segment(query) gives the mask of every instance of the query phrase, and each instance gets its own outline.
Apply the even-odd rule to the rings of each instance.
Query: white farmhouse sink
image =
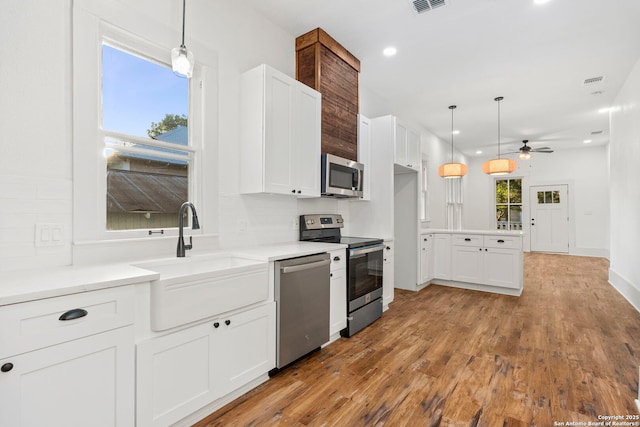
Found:
[[[135,266],[159,273],[160,278],[151,282],[151,329],[157,331],[164,330],[217,315],[266,300],[269,296],[268,262],[229,254],[217,254],[215,255],[203,255],[181,258],[172,258],[136,264]]]

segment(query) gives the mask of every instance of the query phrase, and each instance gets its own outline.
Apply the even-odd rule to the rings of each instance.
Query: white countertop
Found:
[[[483,235],[522,236],[524,231],[498,230],[488,230],[466,229],[453,230],[447,229],[421,229],[420,232],[422,234],[428,234],[432,233],[437,234],[464,234]]]
[[[68,266],[48,268],[33,270],[20,270],[6,273],[2,273],[2,279],[0,283],[0,306],[71,294],[151,281],[159,278],[159,274],[149,270],[125,263],[90,266]],[[338,244],[307,242],[295,242],[258,246],[250,248],[238,248],[226,251],[218,251],[222,254],[227,253],[265,261],[271,261],[331,251],[346,248],[345,244]],[[154,262],[153,258],[145,261],[135,261],[130,264],[141,264],[145,262]]]

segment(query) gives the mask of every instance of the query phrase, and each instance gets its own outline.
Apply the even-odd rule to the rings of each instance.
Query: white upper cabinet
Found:
[[[241,78],[241,168],[240,189],[241,193],[262,193],[289,194],[302,197],[320,197],[320,168],[321,94],[296,80],[268,66],[263,64],[243,74]]]
[[[395,165],[400,166],[401,170],[396,171],[402,171],[402,168],[406,168],[418,171],[420,167],[419,161],[420,157],[419,153],[420,147],[419,141],[420,139],[418,133],[408,128],[396,118],[395,123],[394,148],[394,161]]]
[[[363,195],[360,200],[371,200],[371,191],[370,187],[371,183],[371,174],[372,170],[371,161],[371,120],[362,115],[358,115],[358,162],[364,164],[363,187]]]

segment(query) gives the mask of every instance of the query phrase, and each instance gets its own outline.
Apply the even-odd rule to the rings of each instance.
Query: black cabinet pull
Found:
[[[487,251],[489,250],[485,248],[485,251]]]
[[[330,273],[330,277],[333,277],[333,273]]]
[[[342,259],[338,256],[336,256],[332,259],[335,261],[339,261]]]
[[[465,238],[464,240],[468,242],[471,241],[471,238]]]
[[[291,193],[295,194],[296,190],[294,189],[290,191],[293,192]]]
[[[4,372],[8,372],[12,370],[14,366],[12,363],[8,362],[8,363],[3,364],[1,368],[0,366],[0,371]]]
[[[65,321],[72,320],[84,317],[89,313],[86,310],[78,308],[79,309],[73,309],[66,312],[62,314],[59,318],[60,321]]]
[[[391,248],[388,246],[386,246],[386,250],[390,250]]]
[[[482,251],[482,248],[479,248],[479,251]]]
[[[220,323],[218,322],[214,322],[213,324],[214,328],[218,328],[220,325]]]
[[[225,325],[228,325],[226,326],[230,325],[231,321],[229,320],[225,320]]]
[[[497,240],[498,243],[504,243],[505,241],[501,239]]]

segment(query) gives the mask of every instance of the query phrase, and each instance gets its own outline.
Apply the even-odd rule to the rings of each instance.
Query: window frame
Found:
[[[515,176],[517,177],[497,177],[494,179],[493,194],[493,212],[494,226],[496,230],[515,231],[522,231],[524,226],[525,204],[524,202],[525,198],[524,177]],[[509,190],[507,193],[508,201],[505,203],[498,203],[497,196],[498,181],[507,181],[508,189],[510,185],[509,181],[513,181],[516,180],[520,181],[521,203],[512,203],[510,200]],[[496,217],[496,213],[498,205],[502,206],[506,206],[507,212],[507,221],[508,228],[504,229],[498,227],[498,221]],[[512,228],[512,223],[510,219],[511,213],[510,206],[520,206],[521,217],[520,228]]]
[[[113,131],[102,130],[102,47],[103,43],[153,62],[170,67],[170,47],[148,41],[158,35],[159,41],[164,39],[161,33],[170,31],[160,25],[140,26],[141,17],[129,11],[115,10],[106,13],[110,19],[97,17],[97,12],[104,12],[91,0],[80,0],[73,5],[73,180],[74,185],[73,212],[74,242],[93,242],[147,238],[160,235],[158,229],[108,230],[106,221],[107,185],[106,176],[105,137],[118,135]],[[214,212],[207,213],[213,200],[204,201],[202,187],[205,177],[217,187],[217,179],[203,173],[204,153],[204,138],[207,133],[207,126],[204,120],[206,101],[205,80],[214,76],[210,64],[217,65],[217,58],[204,51],[203,61],[195,64],[193,77],[189,82],[189,108],[188,145],[178,148],[190,153],[188,188],[189,200],[196,205],[200,217],[205,219],[201,230],[190,230],[191,234],[204,234],[208,225],[208,231],[216,229]],[[117,17],[123,17],[123,27],[141,29],[144,37],[113,24]],[[178,236],[178,227],[164,228],[161,236]],[[144,137],[121,134],[128,139],[144,142]],[[206,163],[211,164],[215,158],[210,153]],[[97,7],[96,13],[88,9]],[[218,125],[215,121],[209,127]]]

